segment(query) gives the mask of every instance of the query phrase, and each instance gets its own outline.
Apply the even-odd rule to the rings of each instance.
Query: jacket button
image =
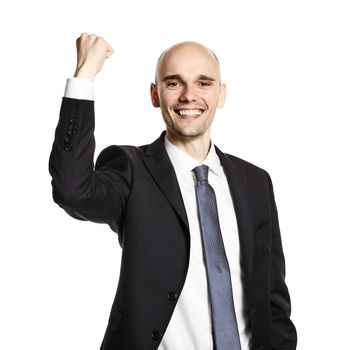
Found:
[[[68,152],[70,152],[72,149],[72,145],[70,144],[65,144],[64,146],[64,150]]]
[[[178,293],[177,293],[174,291],[170,291],[168,294],[168,300],[172,302],[177,300],[178,298]]]
[[[156,330],[154,330],[151,335],[153,340],[155,341],[159,341],[161,339],[162,335],[162,333],[160,331]]]

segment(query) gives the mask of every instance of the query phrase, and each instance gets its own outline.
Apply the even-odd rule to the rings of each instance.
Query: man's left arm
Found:
[[[271,287],[270,292],[271,310],[272,332],[272,349],[277,350],[292,350],[296,348],[297,336],[295,327],[290,318],[291,308],[290,298],[288,289],[285,283],[285,261],[282,246],[277,209],[275,201],[272,182],[270,177],[267,173],[269,184],[271,212]]]

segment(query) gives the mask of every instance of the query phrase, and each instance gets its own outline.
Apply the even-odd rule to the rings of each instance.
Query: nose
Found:
[[[179,99],[180,102],[192,102],[197,100],[196,94],[194,88],[190,86],[186,85],[181,92]]]

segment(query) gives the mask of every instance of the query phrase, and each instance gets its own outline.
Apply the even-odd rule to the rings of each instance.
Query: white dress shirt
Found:
[[[190,258],[188,271],[185,283],[178,300],[169,324],[164,334],[158,350],[213,350],[213,345],[210,310],[210,302],[208,294],[207,278],[203,256],[200,228],[197,213],[197,208],[195,190],[195,178],[192,169],[200,164],[193,158],[175,146],[165,137],[164,144],[175,171],[184,203],[188,219],[190,232]],[[217,202],[220,227],[231,274],[232,289],[236,316],[242,350],[250,350],[251,333],[248,325],[248,321],[244,311],[245,301],[243,286],[243,272],[240,265],[240,250],[237,223],[233,204],[226,176],[213,146],[212,145],[203,163],[209,167],[208,181],[215,191]],[[90,80],[78,78],[68,78],[64,97],[93,100],[93,85]]]

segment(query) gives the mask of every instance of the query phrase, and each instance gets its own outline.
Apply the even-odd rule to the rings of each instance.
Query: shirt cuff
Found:
[[[72,77],[74,78],[68,78],[66,84],[64,95],[64,97],[72,98],[75,99],[94,100],[94,96],[93,81],[89,79],[77,77]]]

